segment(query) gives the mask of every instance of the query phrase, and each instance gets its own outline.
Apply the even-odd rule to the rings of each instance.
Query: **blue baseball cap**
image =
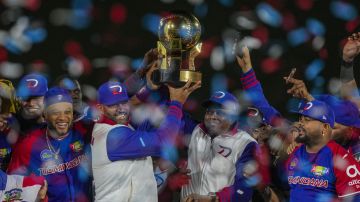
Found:
[[[348,100],[344,100],[334,96],[330,95],[319,95],[314,97],[316,98],[316,99],[324,102],[328,105],[334,110],[335,118],[335,122],[347,126],[353,127],[360,128],[360,115],[358,107],[352,102]]]
[[[115,81],[108,81],[100,86],[98,90],[98,101],[100,104],[107,105],[112,105],[124,102],[127,102],[129,99],[125,86],[119,82]]]
[[[45,107],[49,107],[50,105],[62,102],[67,102],[72,104],[72,98],[68,90],[65,89],[60,87],[52,87],[54,88],[50,88],[46,93],[44,97],[44,101]]]
[[[326,103],[321,101],[316,100],[312,100],[314,101],[306,102],[304,101],[300,103],[298,110],[299,111],[293,111],[293,112],[319,121],[325,123],[329,124],[333,129],[334,125],[335,119],[334,113]]]
[[[43,76],[39,74],[31,74],[24,76],[20,81],[17,90],[17,96],[21,98],[22,100],[26,100],[30,97],[37,96],[44,96],[48,89],[48,84],[47,79]]]
[[[212,105],[218,105],[222,107],[223,109],[227,111],[229,115],[237,115],[239,114],[239,110],[240,108],[238,99],[235,96],[228,92],[222,91],[215,91],[217,92],[213,93],[211,97],[207,100],[202,103],[202,106],[206,108],[207,108]]]

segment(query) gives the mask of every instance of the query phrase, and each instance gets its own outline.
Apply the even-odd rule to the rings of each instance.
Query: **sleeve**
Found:
[[[3,190],[5,190],[7,181],[7,177],[6,173],[4,173],[1,169],[0,172],[0,191]]]
[[[14,174],[24,175],[28,175],[30,173],[29,172],[28,168],[30,159],[31,151],[31,143],[27,143],[26,140],[28,139],[26,139],[19,141],[15,146],[13,152],[8,168],[7,173]]]
[[[245,147],[244,151],[237,161],[236,164],[236,172],[235,176],[234,183],[232,186],[223,188],[223,189],[215,194],[218,196],[220,202],[224,202],[239,201],[247,202],[251,200],[253,192],[253,190],[252,186],[256,185],[253,181],[253,176],[247,177],[244,176],[244,172],[247,164],[255,160],[255,154],[257,147],[257,143],[255,142],[251,142]]]
[[[355,197],[359,200],[352,200],[355,201],[360,201],[360,164],[354,159],[352,155],[339,146],[339,152],[335,154],[333,159],[334,161],[334,171],[336,179],[335,185],[337,194],[339,198],[351,197]]]
[[[257,79],[255,73],[253,69],[251,69],[251,70],[241,75],[241,78],[240,78],[243,88],[247,94],[252,104],[262,112],[265,119],[268,123],[272,123],[273,119],[281,117],[280,113],[273,107],[269,104],[265,96],[264,95],[263,90],[260,83]],[[263,110],[266,109],[268,110]]]
[[[124,81],[124,84],[127,90],[129,97],[130,97],[136,94],[145,84],[146,83],[144,78],[141,77],[138,72],[136,72],[132,74]]]
[[[173,144],[178,133],[180,128],[181,123],[182,111],[182,105],[178,102],[171,101],[167,115],[165,119],[157,130],[150,131],[136,130],[134,131],[127,127],[118,127],[111,130],[108,135],[106,140],[107,152],[108,156],[111,161],[130,159],[144,157],[153,155],[158,156],[160,155],[162,146],[166,144]]]

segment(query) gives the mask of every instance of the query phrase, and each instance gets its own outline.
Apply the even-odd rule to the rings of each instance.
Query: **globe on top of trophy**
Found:
[[[197,18],[193,15],[189,14],[174,13],[162,18],[160,21],[158,32],[159,41],[167,48],[170,48],[171,41],[175,39],[181,39],[181,44],[184,49],[188,50],[192,48],[199,42],[201,33],[201,27],[200,23]]]
[[[194,15],[181,12],[175,12],[177,13],[172,13],[162,18],[159,25],[158,34],[159,40],[157,44],[158,51],[162,56],[160,68],[152,74],[152,81],[157,84],[165,83],[177,87],[181,87],[189,80],[196,82],[201,80],[201,73],[195,66],[194,61],[196,56],[200,53],[202,44],[200,43],[201,27],[199,20]]]

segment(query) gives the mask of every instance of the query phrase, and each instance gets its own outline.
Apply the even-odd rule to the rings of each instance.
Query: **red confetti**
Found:
[[[112,6],[110,13],[110,18],[113,23],[120,24],[124,23],[126,19],[127,15],[127,11],[125,7],[121,4],[116,4]]]
[[[264,73],[269,74],[276,72],[278,69],[279,71],[280,65],[280,61],[277,59],[271,58],[268,58],[264,59],[261,63],[261,68]]]

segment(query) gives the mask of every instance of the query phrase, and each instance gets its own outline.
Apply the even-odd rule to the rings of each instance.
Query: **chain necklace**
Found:
[[[50,141],[48,135],[48,130],[46,130],[46,137],[47,145],[50,151],[55,155],[55,159],[58,160],[60,156],[59,154],[60,152],[60,146],[56,152]]]

